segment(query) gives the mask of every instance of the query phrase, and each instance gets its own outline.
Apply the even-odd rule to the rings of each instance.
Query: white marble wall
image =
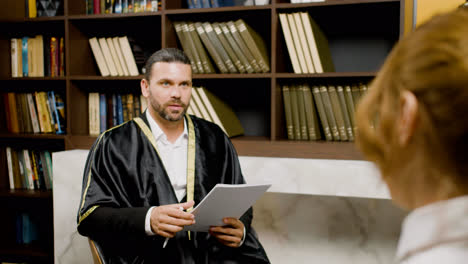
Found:
[[[402,218],[405,214],[393,206],[389,200],[376,198],[389,198],[387,188],[380,182],[377,170],[367,162],[357,161],[317,160],[250,157],[240,157],[242,169],[247,181],[251,183],[268,181],[274,184],[270,189],[254,206],[254,226],[272,263],[354,263],[358,264],[377,263],[392,263]],[[53,153],[54,171],[54,211],[55,263],[92,263],[88,242],[76,232],[76,215],[79,203],[84,165],[88,151],[84,149]]]

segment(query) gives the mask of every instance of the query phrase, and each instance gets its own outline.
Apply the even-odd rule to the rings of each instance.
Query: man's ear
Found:
[[[149,96],[149,84],[148,80],[144,79],[143,78],[140,82],[141,91],[143,96],[146,98]]]
[[[398,141],[401,147],[407,145],[414,133],[417,124],[418,114],[418,102],[416,96],[411,92],[406,90],[401,93],[400,100],[400,114],[397,123]]]

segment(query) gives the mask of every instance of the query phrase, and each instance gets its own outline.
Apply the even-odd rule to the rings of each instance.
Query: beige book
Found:
[[[367,91],[367,85],[366,85],[362,83],[360,83],[359,86],[359,91],[361,99],[366,93]]]
[[[238,29],[234,23],[233,21],[229,21],[228,20],[227,25],[232,35],[236,42],[239,46],[241,50],[248,60],[249,64],[251,65],[254,70],[254,72],[258,73],[262,72],[262,70],[257,62],[257,61],[247,46],[247,45],[240,34]]]
[[[89,134],[92,135],[99,135],[100,131],[100,127],[99,104],[99,93],[94,93],[94,92],[88,94],[88,107],[89,115],[88,113],[89,119]]]
[[[211,57],[214,61],[221,73],[228,73],[229,71],[220,55],[206,33],[202,23],[197,21],[194,25],[197,32],[204,45],[207,49]]]
[[[288,21],[292,35],[294,46],[298,56],[299,64],[301,68],[301,72],[304,73],[308,73],[307,65],[305,59],[305,58],[300,40],[299,34],[297,28],[293,14],[287,14]]]
[[[98,41],[102,51],[106,64],[107,65],[111,76],[118,76],[118,74],[117,69],[112,57],[109,46],[108,47],[107,42],[105,38],[99,38]]]
[[[17,53],[17,68],[18,66],[17,75],[18,73],[17,77],[23,77],[22,54],[22,39],[20,38],[18,38],[16,43],[17,45],[17,49],[16,47]]]
[[[297,93],[297,89],[295,89],[294,85],[290,85],[290,94],[292,113],[293,123],[294,139],[297,140],[301,140],[301,127],[299,115],[298,98]]]
[[[268,52],[266,47],[265,42],[257,32],[253,30],[250,26],[241,19],[235,20],[235,24],[238,29],[240,34],[250,50],[252,54],[255,58],[262,71],[266,73],[270,71],[269,59]]]
[[[350,85],[345,85],[344,89],[344,93],[347,109],[348,113],[350,117],[351,126],[353,127],[353,133],[355,130],[356,126],[355,115],[355,111],[354,104],[352,96],[351,87]]]
[[[309,43],[310,52],[312,57],[312,60],[314,64],[314,68],[316,73],[330,72],[334,72],[334,67],[329,46],[328,41],[325,35],[320,28],[307,12],[302,12],[301,15],[303,24],[307,39],[307,43]]]
[[[200,97],[204,103],[214,122],[216,124],[225,132],[228,137],[232,137],[244,134],[244,130],[237,116],[230,106],[228,105],[206,89],[202,87],[197,88]]]
[[[109,48],[111,56],[111,58],[116,68],[119,77],[120,76],[124,76],[124,72],[123,70],[115,48],[112,38],[106,38],[107,45]]]
[[[302,85],[297,85],[293,87],[296,91],[297,100],[299,116],[301,138],[301,140],[309,140],[307,128],[306,111],[304,101],[304,95],[302,87]]]
[[[333,112],[337,125],[340,136],[340,140],[342,141],[346,141],[348,140],[348,136],[342,110],[340,104],[335,85],[329,85],[327,90],[329,95]]]
[[[287,136],[289,140],[294,140],[293,119],[292,114],[292,110],[290,94],[290,89],[288,85],[283,85],[282,88],[283,98],[283,102],[285,114],[286,128],[287,132]]]
[[[139,72],[136,64],[134,56],[127,37],[123,36],[124,37],[119,37],[119,42],[127,68],[128,69],[131,76],[138,76]]]
[[[207,53],[202,43],[195,27],[194,23],[190,22],[189,22],[183,25],[183,27],[184,33],[187,29],[188,30],[190,37],[194,44],[201,61],[203,69],[203,72],[207,74],[214,73],[215,73],[215,69]]]
[[[244,66],[232,48],[231,45],[226,38],[219,24],[215,22],[211,24],[212,27],[222,45],[222,46],[229,56],[235,67],[236,67],[237,71],[241,73],[245,73],[246,71]]]
[[[119,37],[114,37],[113,39],[112,37],[112,42],[113,42],[116,53],[121,66],[124,74],[124,76],[129,76],[130,74],[126,64],[125,61],[119,41]]]
[[[296,28],[298,32],[299,38],[304,56],[305,62],[306,62],[307,70],[308,73],[315,73],[315,71],[312,59],[310,52],[309,44],[307,39],[304,27],[300,13],[293,13],[294,19],[296,23]]]
[[[174,28],[177,36],[184,52],[186,54],[190,61],[192,70],[192,73],[196,74],[200,73],[197,67],[197,63],[195,58],[194,51],[191,47],[188,40],[186,35],[183,32],[182,28],[182,24],[179,22],[173,22]],[[200,65],[201,67],[201,63],[200,61]]]
[[[192,86],[192,99],[190,103],[190,107],[191,107],[194,114],[196,116],[200,118],[204,119],[204,118],[201,112],[199,106],[198,108],[198,103],[200,102],[195,101],[193,94],[193,90],[195,90],[194,86],[193,88]]]
[[[193,87],[192,90],[192,98],[195,102],[198,107],[199,110],[202,117],[203,118],[208,121],[213,122],[213,120],[210,115],[203,101],[200,97],[198,91],[199,90],[195,87]]]
[[[357,85],[353,84],[351,87],[351,91],[353,99],[354,107],[356,110],[361,96],[360,95],[359,87]]]
[[[234,39],[226,23],[219,23],[219,25],[225,37],[228,42],[232,47],[232,48],[244,67],[245,71],[248,73],[253,73],[254,71],[253,67],[250,64],[246,56],[242,51],[240,47]]]
[[[212,44],[223,61],[227,68],[230,73],[237,73],[238,71],[230,57],[220,41],[217,35],[212,26],[209,22],[204,22],[202,24],[204,28],[205,32],[208,37],[208,38]]]
[[[333,140],[337,141],[341,141],[340,135],[334,114],[330,98],[327,87],[322,85],[321,87],[320,85],[320,94],[323,102],[324,108],[330,128],[333,138]]]
[[[288,51],[289,56],[290,58],[294,73],[300,74],[303,73],[299,61],[295,48],[291,32],[287,16],[288,15],[284,13],[280,13],[279,16],[280,22]]]
[[[307,123],[307,128],[309,139],[310,140],[317,140],[321,138],[317,113],[316,112],[314,101],[312,97],[312,93],[309,85],[307,84],[306,84],[301,85],[301,86],[303,94]]]
[[[11,38],[10,41],[10,47],[11,65],[11,77],[18,77],[18,56],[17,43],[18,39],[14,38]]]
[[[192,107],[190,104],[187,109],[187,114],[192,115],[194,115],[194,113],[192,109]]]
[[[50,133],[54,132],[54,131],[52,127],[52,121],[50,118],[51,116],[50,109],[47,103],[47,96],[46,92],[36,92],[36,102],[39,98],[39,104],[42,110],[42,116],[39,116],[40,123],[42,120],[44,124],[44,132],[46,133]]]
[[[110,74],[101,49],[97,40],[95,37],[89,39],[90,46],[95,59],[98,66],[100,72],[102,76],[109,76]]]
[[[341,110],[342,112],[346,130],[348,137],[349,141],[354,141],[354,138],[353,127],[350,120],[350,115],[349,115],[344,94],[344,89],[342,85],[337,85],[336,88]]]
[[[333,138],[329,123],[325,109],[320,92],[320,88],[317,86],[313,86],[312,91],[315,101],[322,126],[324,132],[325,138],[328,142],[333,140]]]
[[[27,40],[27,44],[28,64],[28,77],[37,77],[37,65],[36,60],[37,58],[33,55],[35,55],[36,43],[35,38],[28,38]]]
[[[36,64],[37,76],[42,77],[44,77],[44,49],[43,36],[41,35],[36,35],[35,40],[35,50]]]

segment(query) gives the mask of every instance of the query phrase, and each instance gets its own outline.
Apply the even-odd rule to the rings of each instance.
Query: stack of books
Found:
[[[210,57],[214,62],[219,72],[224,73],[265,73],[270,71],[269,57],[265,43],[258,33],[253,30],[250,26],[241,19],[236,21],[220,22],[213,23],[205,22],[173,22],[179,40],[184,51],[190,59],[193,73],[215,73],[216,71],[211,62]]]
[[[14,93],[12,92],[3,94],[4,103],[6,115],[6,122],[7,128],[10,133],[47,133],[66,134],[65,104],[60,94],[56,93],[53,91],[38,91],[33,93]]]
[[[51,153],[48,151],[21,149],[15,149],[10,147],[6,147],[6,152],[9,181],[9,185],[10,189],[47,190],[52,190],[53,171]]]
[[[111,37],[103,38],[105,37],[98,38],[94,37],[89,39],[90,46],[100,72],[102,76],[136,76],[140,74],[136,62],[135,57],[132,51],[129,40],[125,35],[121,37]]]
[[[279,14],[280,23],[290,58],[294,73],[303,74],[330,72],[334,72],[334,66],[329,47],[327,38],[318,25],[307,12],[298,12],[289,14],[283,13]]]
[[[33,37],[13,38],[10,40],[11,46],[11,77],[37,77],[52,76],[50,77],[64,76],[65,57],[64,52],[64,37],[51,37],[40,35]]]
[[[327,85],[310,85],[305,83],[296,85],[283,85],[282,88],[287,134],[288,139],[293,140],[317,140],[321,139],[323,134],[326,141],[354,141],[356,128],[354,113],[360,98],[364,95],[367,90],[367,85],[362,83],[358,84],[353,84],[337,85],[333,84]]]

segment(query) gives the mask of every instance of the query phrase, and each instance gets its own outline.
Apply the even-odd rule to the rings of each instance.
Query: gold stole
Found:
[[[195,139],[195,135],[193,123],[191,119],[187,113],[185,116],[188,126],[188,138],[187,161],[187,178],[186,191],[187,201],[190,201],[194,199],[194,192],[195,170],[195,148],[196,144]],[[137,118],[132,119],[137,123],[153,146],[156,151],[158,156],[161,157],[158,151],[155,139],[150,129],[146,124],[140,117],[135,117]],[[186,210],[189,212],[194,208],[192,207]],[[188,231],[189,240],[190,238],[190,231]]]

